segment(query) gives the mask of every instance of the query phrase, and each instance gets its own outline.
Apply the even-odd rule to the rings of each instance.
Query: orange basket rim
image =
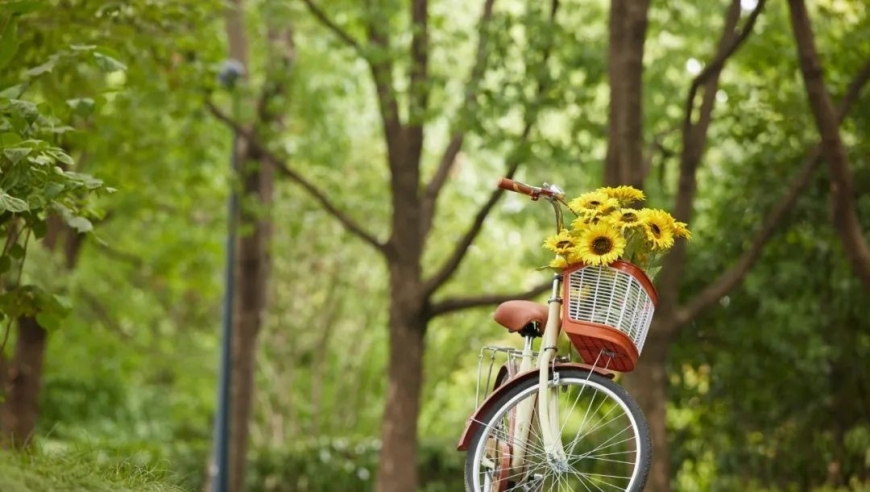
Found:
[[[628,358],[627,368],[619,372],[629,372],[633,371],[639,359],[640,354],[637,346],[631,338],[622,331],[614,327],[598,323],[573,320],[563,324],[563,329],[566,333],[574,346],[582,355],[587,351],[586,347],[578,344],[579,340],[586,338],[591,338],[599,340],[603,340],[615,344],[620,347]]]
[[[635,264],[619,259],[606,266],[621,271],[630,275],[636,279],[644,289],[655,307],[658,303],[658,297],[657,292],[652,282],[643,270]],[[588,265],[581,263],[575,263],[563,269],[563,274],[566,275],[587,267]]]

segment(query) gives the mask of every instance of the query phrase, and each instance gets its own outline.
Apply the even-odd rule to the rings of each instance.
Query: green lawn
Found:
[[[5,492],[186,492],[176,486],[163,483],[159,473],[131,465],[97,465],[90,459],[72,456],[58,456],[34,455],[20,456],[0,452],[0,491]]]

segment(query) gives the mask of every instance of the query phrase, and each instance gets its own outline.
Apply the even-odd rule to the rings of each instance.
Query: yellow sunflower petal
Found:
[[[645,196],[642,191],[630,186],[619,186],[617,187],[608,187],[600,188],[598,191],[610,197],[619,201],[621,205],[628,205],[632,203],[645,200]]]
[[[610,209],[619,208],[619,202],[615,199],[601,192],[587,192],[570,201],[568,204],[569,208],[576,214],[593,213],[606,213]]]
[[[610,215],[609,219],[613,225],[623,232],[630,229],[634,229],[643,227],[644,223],[639,211],[631,208],[622,208]]]
[[[680,222],[674,222],[674,235],[677,237],[682,237],[688,240],[690,240],[692,236],[690,232],[686,223]]]
[[[566,254],[575,244],[575,240],[568,230],[563,229],[560,233],[549,237],[544,242],[543,247],[558,254]]]
[[[558,256],[549,262],[549,267],[554,268],[563,269],[568,267],[568,261],[562,256]]]
[[[640,212],[644,226],[644,230],[648,244],[655,250],[666,250],[673,246],[674,242],[674,234],[675,222],[671,216],[666,212],[656,209],[643,209]]]

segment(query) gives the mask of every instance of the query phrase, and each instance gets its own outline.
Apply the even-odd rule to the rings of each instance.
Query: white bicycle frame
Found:
[[[511,460],[511,468],[517,470],[523,466],[527,442],[536,402],[539,410],[537,414],[545,450],[554,460],[567,460],[560,438],[559,417],[557,402],[557,389],[550,384],[550,370],[557,351],[557,344],[560,331],[560,321],[562,301],[559,291],[561,283],[561,275],[554,277],[552,292],[549,302],[548,322],[544,330],[542,345],[536,363],[539,369],[539,386],[537,398],[525,400],[518,405],[515,422],[511,438],[513,449]],[[532,338],[527,336],[518,373],[526,372],[533,367]]]
[[[567,459],[560,437],[559,416],[557,401],[557,389],[550,384],[550,371],[557,353],[557,344],[561,329],[562,299],[560,293],[562,275],[554,275],[551,294],[548,304],[548,314],[547,323],[544,328],[542,344],[538,354],[539,382],[537,399],[528,399],[518,404],[515,423],[511,437],[513,448],[511,459],[511,470],[520,470],[524,463],[526,447],[536,402],[538,407],[537,415],[539,422],[545,451],[550,459],[564,463]],[[519,373],[530,370],[533,366],[532,337],[526,337]],[[548,198],[554,208],[557,218],[557,232],[562,230],[562,214],[558,203],[552,198]],[[545,184],[545,188],[561,195],[561,191],[554,186]]]

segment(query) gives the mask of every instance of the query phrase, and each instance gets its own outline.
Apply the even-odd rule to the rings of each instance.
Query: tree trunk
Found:
[[[270,260],[267,247],[271,229],[269,219],[260,216],[262,206],[271,203],[273,183],[273,168],[262,163],[259,156],[247,152],[241,160],[243,168],[253,167],[244,177],[243,202],[256,202],[258,211],[245,207],[241,210],[239,229],[248,233],[240,237],[235,269],[236,282],[235,316],[232,331],[230,402],[229,470],[229,491],[234,492],[245,491],[246,460],[256,371],[257,338],[261,327],[267,303],[267,289]],[[244,152],[244,144],[239,151]]]
[[[267,289],[269,265],[268,246],[271,229],[270,219],[261,215],[271,202],[274,170],[262,157],[256,147],[238,134],[235,150],[243,185],[238,229],[242,235],[239,239],[234,268],[235,279],[234,314],[231,339],[228,462],[228,487],[231,492],[242,492],[245,488],[249,431],[255,382],[257,341],[267,302]],[[239,62],[248,70],[248,45],[245,27],[244,5],[242,0],[233,0],[226,12],[226,28],[230,58]]]
[[[642,82],[644,45],[648,21],[649,0],[611,0],[608,69],[610,89],[609,124],[608,131],[609,137],[605,165],[605,184],[610,186],[619,185],[629,185],[642,188],[644,177],[643,163],[642,104]]]
[[[10,365],[6,362],[4,354],[0,354],[0,385],[2,389],[0,393],[4,398],[0,405],[0,447],[23,448],[30,444],[37,423],[39,411],[39,397],[42,381],[45,351],[47,344],[47,332],[33,317],[22,317],[17,320],[17,335],[14,355]],[[59,218],[53,217],[48,220],[48,230],[41,243],[44,248],[54,252],[63,237],[64,266],[71,271],[76,264],[84,236],[67,228]]]
[[[381,431],[382,444],[376,488],[377,492],[397,492],[416,491],[418,484],[417,461],[417,424],[423,380],[423,358],[426,321],[422,318],[419,303],[407,294],[413,290],[406,280],[391,273],[391,300],[389,330],[389,352],[388,385]]]
[[[47,334],[34,318],[24,317],[18,319],[16,348],[11,368],[8,369],[8,383],[4,392],[6,399],[0,409],[0,421],[3,425],[2,440],[5,446],[13,448],[24,448],[30,443],[38,415],[38,399],[41,385]]]
[[[665,492],[670,490],[670,467],[667,428],[666,412],[668,381],[667,368],[667,360],[670,337],[666,336],[662,318],[656,318],[650,329],[650,335],[646,342],[638,365],[634,372],[623,375],[622,384],[639,405],[649,425],[652,443],[652,464],[645,492]]]
[[[616,157],[606,162],[605,181],[609,186],[628,184],[642,189],[646,171],[643,166],[640,128],[642,121],[641,97],[643,38],[638,33],[645,29],[648,4],[629,2],[628,6],[614,0],[611,15],[611,61],[611,85],[612,89],[611,118],[621,118],[620,122],[611,122],[610,145]],[[666,258],[657,285],[660,301],[638,367],[623,379],[626,388],[637,400],[649,423],[653,445],[652,466],[646,490],[650,492],[669,492],[671,479],[666,416],[667,390],[667,358],[669,345],[681,323],[686,323],[678,315],[678,292],[685,256],[685,243],[679,240]],[[720,74],[724,64],[747,37],[765,1],[760,1],[738,36],[737,28],[741,11],[740,0],[733,0],[726,11],[723,31],[718,43],[716,57],[691,84],[682,133],[683,147],[680,158],[679,187],[673,214],[678,220],[690,222],[696,188],[696,172],[704,152]],[[704,90],[697,120],[693,119],[696,92],[700,89]]]

